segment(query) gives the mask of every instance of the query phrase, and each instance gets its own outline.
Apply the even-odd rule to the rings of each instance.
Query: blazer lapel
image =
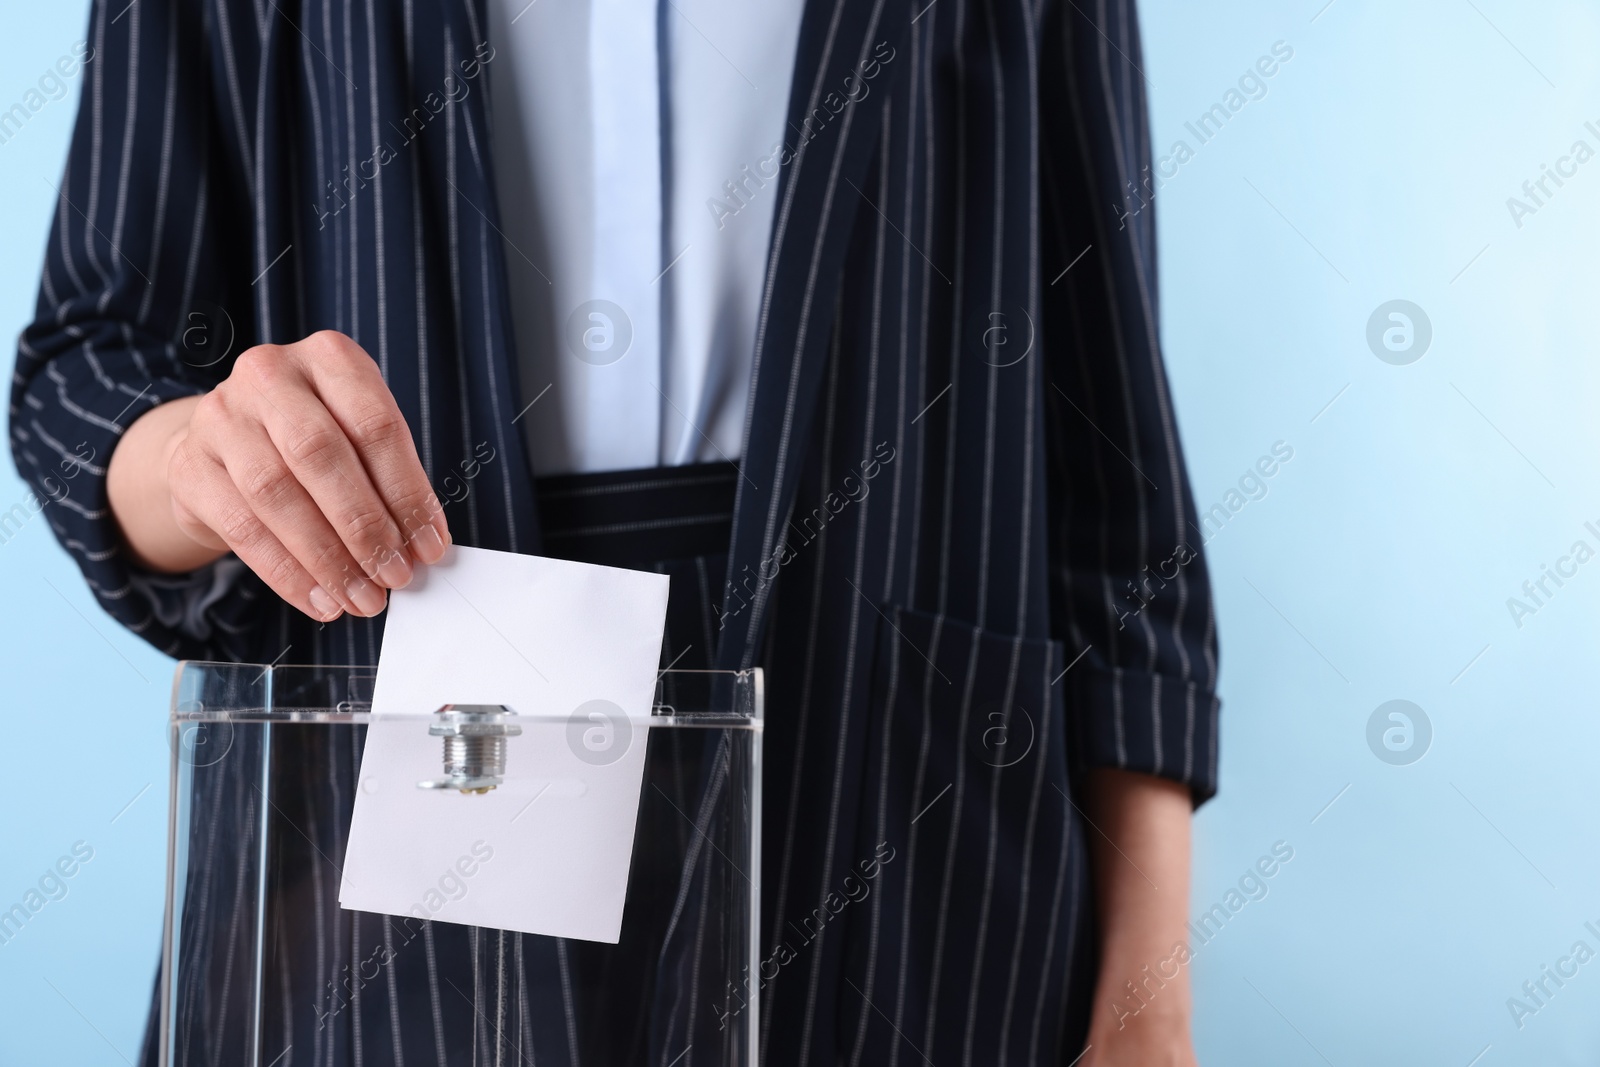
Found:
[[[862,179],[869,165],[881,122],[881,96],[898,72],[893,61],[903,50],[908,25],[908,0],[808,0],[803,13],[789,107],[789,124],[753,363],[749,411],[722,610],[717,667],[734,670],[755,664],[785,527],[806,453],[836,309],[835,290],[853,222],[860,208]]]
[[[500,543],[483,547],[534,553],[544,550],[534,485],[535,475],[525,437],[510,414],[525,406],[512,324],[510,283],[506,267],[506,242],[500,220],[491,131],[491,74],[478,64],[477,85],[450,105],[457,109],[459,129],[454,173],[437,172],[434,187],[445,201],[454,200],[462,246],[455,252],[467,267],[454,314],[460,323],[461,358],[477,364],[472,390],[474,426],[495,426],[492,442],[503,457],[505,531]],[[456,60],[450,76],[461,82],[478,51],[490,43],[487,0],[448,0],[436,6],[417,5],[419,13],[432,7],[435,33],[450,40]],[[510,411],[489,405],[487,394],[496,393],[495,383],[501,383]],[[418,41],[429,40],[419,17]],[[418,84],[435,87],[438,81],[424,78]]]

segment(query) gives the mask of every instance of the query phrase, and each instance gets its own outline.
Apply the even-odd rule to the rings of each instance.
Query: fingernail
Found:
[[[437,562],[445,553],[445,545],[434,525],[430,524],[422,527],[414,534],[411,542],[413,554],[421,563],[430,564]]]
[[[372,617],[382,612],[386,603],[384,591],[371,582],[361,578],[353,578],[346,582],[345,591],[360,613],[365,616]]]
[[[319,585],[313,587],[308,594],[309,602],[321,621],[326,622],[332,621],[340,615],[343,610],[340,606],[328,592]]]
[[[377,575],[384,585],[391,589],[397,589],[405,587],[411,581],[413,574],[412,569],[400,553],[390,553],[385,561],[379,566]]]

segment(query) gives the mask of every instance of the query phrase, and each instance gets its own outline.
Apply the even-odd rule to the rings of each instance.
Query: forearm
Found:
[[[208,547],[192,539],[180,528],[174,514],[167,474],[170,456],[186,434],[193,411],[201,397],[175,399],[146,412],[125,431],[112,455],[107,471],[107,495],[125,546],[140,564],[159,573],[181,573],[201,567],[224,555],[227,549]]]
[[[1187,1039],[1191,1002],[1186,952],[1174,951],[1185,939],[1189,890],[1191,803],[1189,789],[1182,784],[1142,774],[1105,769],[1092,771],[1088,780],[1088,812],[1095,825],[1088,834],[1101,933],[1101,962],[1091,1032],[1121,1031],[1139,1019],[1141,1028],[1156,1027]]]

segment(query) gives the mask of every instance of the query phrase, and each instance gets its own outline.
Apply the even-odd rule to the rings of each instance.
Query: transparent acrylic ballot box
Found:
[[[522,733],[506,751],[501,789],[533,788],[516,756],[530,745],[643,745],[645,756],[620,938],[616,944],[488,929],[414,915],[391,916],[342,909],[338,902],[356,792],[372,787],[360,774],[365,737],[375,721],[427,732],[431,718],[373,716],[373,668],[185,662],[176,673],[171,716],[171,799],[157,1063],[177,1067],[261,1067],[416,1064],[480,1065],[750,1065],[755,1062],[758,1002],[750,977],[758,972],[762,678],[760,671],[662,671],[650,716],[609,722],[592,714],[513,711]],[[476,860],[465,857],[459,869],[440,872],[439,900],[470,892]]]

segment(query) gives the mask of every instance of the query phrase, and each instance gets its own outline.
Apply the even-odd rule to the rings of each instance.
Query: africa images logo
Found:
[[[606,366],[620,361],[631,346],[633,331],[630,319],[619,305],[607,300],[592,300],[577,306],[568,318],[564,335],[569,348],[578,359],[593,366]]]
[[[1367,721],[1366,736],[1369,749],[1383,762],[1396,766],[1408,765],[1416,762],[1424,756],[1431,744],[1432,732],[1431,722],[1423,709],[1411,701],[1396,699],[1384,703],[1374,710]]]
[[[1421,359],[1430,346],[1432,338],[1431,320],[1421,307],[1409,300],[1395,299],[1386,302],[1374,310],[1366,325],[1366,337],[1368,346],[1379,359],[1396,366],[1408,365]]]
[[[566,729],[569,750],[581,761],[592,766],[607,766],[620,760],[631,748],[632,724],[627,714],[619,705],[604,699],[593,699],[579,706],[569,716]]]

